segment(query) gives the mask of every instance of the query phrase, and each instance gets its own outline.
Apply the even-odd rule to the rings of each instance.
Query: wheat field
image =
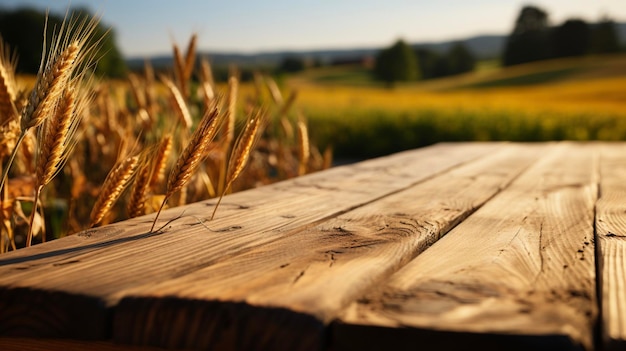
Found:
[[[174,65],[166,71],[155,72],[148,61],[141,72],[130,73],[127,79],[114,81],[95,77],[91,73],[98,54],[98,38],[91,37],[98,18],[80,21],[70,18],[55,34],[51,48],[45,52],[41,70],[36,77],[15,77],[17,54],[0,39],[0,155],[3,177],[0,193],[2,201],[0,216],[0,253],[75,233],[84,229],[155,212],[167,208],[215,197],[330,167],[333,154],[320,152],[302,133],[307,131],[305,118],[292,108],[294,98],[285,98],[270,76],[258,74],[255,87],[240,91],[237,71],[233,69],[227,86],[214,83],[209,61],[196,55],[197,35],[192,35],[184,51],[173,44]],[[157,213],[152,230],[159,230]]]

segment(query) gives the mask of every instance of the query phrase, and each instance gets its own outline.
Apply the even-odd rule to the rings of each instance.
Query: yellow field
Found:
[[[369,150],[361,157],[367,157],[424,145],[438,141],[461,140],[558,140],[562,139],[591,140],[595,139],[610,140],[626,139],[626,55],[599,58],[571,59],[539,63],[488,72],[479,72],[463,76],[422,83],[403,85],[390,89],[374,85],[325,84],[312,80],[296,79],[291,82],[291,88],[298,91],[298,104],[312,123],[311,133],[319,138],[323,144],[334,145],[338,154]],[[371,139],[392,139],[382,143],[382,150],[367,149]],[[359,142],[363,138],[371,138],[366,142]]]

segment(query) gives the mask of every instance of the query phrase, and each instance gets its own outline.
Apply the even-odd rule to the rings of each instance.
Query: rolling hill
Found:
[[[381,48],[377,47],[368,47],[366,48],[334,49],[327,49],[300,51],[281,50],[248,54],[243,53],[211,51],[200,52],[200,55],[208,57],[214,66],[223,66],[233,64],[241,67],[260,66],[274,66],[286,57],[295,56],[319,61],[325,63],[330,63],[336,60],[347,60],[367,56],[375,56]],[[508,35],[482,35],[459,39],[437,42],[430,42],[412,43],[411,46],[415,48],[427,48],[437,51],[445,51],[455,43],[462,42],[479,60],[498,58],[503,50]],[[149,58],[154,67],[172,67],[172,57],[170,53]],[[616,27],[622,46],[626,46],[626,22],[622,23],[616,23]],[[146,58],[142,57],[127,59],[128,67],[135,68],[142,67]]]

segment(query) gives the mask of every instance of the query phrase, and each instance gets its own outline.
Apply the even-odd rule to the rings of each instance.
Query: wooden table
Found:
[[[626,346],[626,143],[530,143],[476,143],[440,144],[329,170],[225,197],[215,219],[209,222],[215,199],[164,211],[158,225],[173,220],[156,233],[149,232],[153,216],[133,219],[0,256],[0,349],[127,350],[169,348],[228,350],[342,350],[467,349],[624,350]]]

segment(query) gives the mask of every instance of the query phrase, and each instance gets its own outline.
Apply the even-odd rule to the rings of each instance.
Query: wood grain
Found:
[[[593,345],[593,330],[597,315],[594,249],[594,207],[597,195],[598,162],[593,147],[562,143],[506,189],[456,227],[447,235],[392,276],[383,287],[366,295],[349,307],[333,329],[336,350],[352,349],[369,350],[391,342],[400,349],[411,349],[424,341],[427,348],[448,349],[591,349]],[[397,345],[397,340],[403,340],[405,344]]]
[[[225,197],[218,217],[209,223],[205,221],[211,214],[214,200],[168,210],[161,214],[164,221],[185,214],[157,233],[148,233],[153,216],[139,217],[122,223],[86,231],[73,236],[4,255],[0,259],[0,335],[100,339],[110,336],[111,310],[127,290],[186,275],[199,269],[226,261],[232,256],[290,235],[333,217],[419,183],[451,168],[480,157],[498,146],[486,144],[442,145],[398,154],[328,171]]]
[[[217,346],[221,350],[315,350],[323,348],[326,342],[325,326],[347,305],[424,250],[505,187],[545,151],[545,147],[510,145],[490,155],[399,192],[310,227],[216,263],[179,278],[129,291],[116,310],[114,325],[114,337],[117,342],[203,349]],[[161,322],[151,323],[155,318]]]
[[[626,200],[626,164],[625,160],[626,148],[621,144],[619,145],[605,145],[601,148],[600,169],[601,174],[600,189],[601,196],[596,207],[596,223],[600,277],[601,282],[602,334],[605,351],[626,349]]]
[[[14,338],[0,337],[0,350],[7,351],[96,351],[164,351],[167,349],[150,347],[142,347],[118,344],[112,342],[98,341],[92,341],[94,342],[67,339],[19,338]]]

